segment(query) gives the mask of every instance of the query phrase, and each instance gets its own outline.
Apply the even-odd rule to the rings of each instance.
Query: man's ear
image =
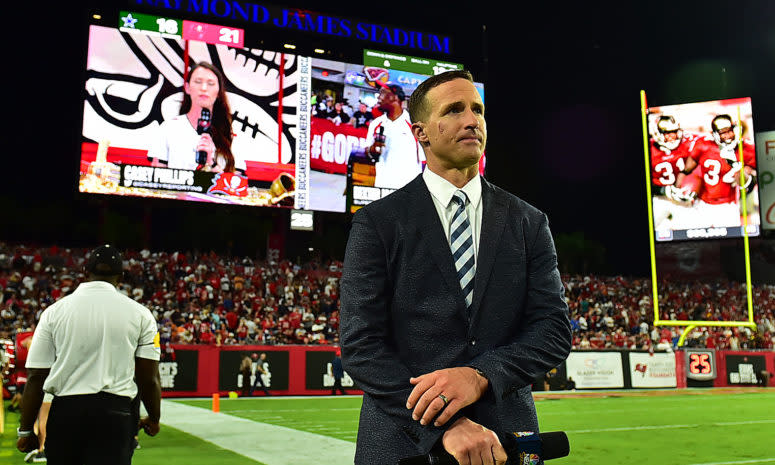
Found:
[[[417,141],[423,144],[427,144],[429,141],[428,135],[425,131],[425,123],[421,122],[417,122],[412,124],[411,129],[413,134]]]

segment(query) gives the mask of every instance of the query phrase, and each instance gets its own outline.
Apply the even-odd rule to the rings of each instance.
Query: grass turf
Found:
[[[220,412],[251,420],[323,435],[355,443],[361,402],[361,397],[357,397],[291,398],[274,397],[270,398],[240,399],[234,400],[220,399]],[[181,402],[189,405],[207,409],[211,408],[211,400],[186,400]]]
[[[715,464],[720,462],[741,463],[775,463],[775,389],[753,393],[731,394],[716,394],[712,391],[673,391],[667,396],[632,397],[615,393],[601,393],[601,397],[585,398],[564,397],[556,400],[537,400],[536,405],[542,431],[567,431],[571,447],[571,456],[549,462],[558,465],[610,465],[658,463],[662,465]],[[221,412],[248,419],[325,435],[349,441],[355,441],[360,398],[309,398],[301,399],[257,399],[221,400]],[[184,400],[186,404],[203,408],[210,408],[210,400]]]
[[[265,465],[261,463],[220,447],[194,436],[171,427],[162,425],[161,433],[155,437],[149,437],[141,432],[139,438],[141,448],[136,450],[132,461],[132,465],[188,465],[205,464],[210,465],[214,464],[223,465]]]
[[[645,464],[676,465],[721,463],[775,463],[775,391],[770,390],[765,393],[684,395],[637,397],[626,397],[576,398],[537,401],[537,408],[540,426],[543,431],[563,430],[567,432],[571,446],[571,456],[550,462],[557,465],[584,464]],[[744,462],[748,460],[767,460],[766,462]]]
[[[757,392],[733,394],[704,391],[698,396],[695,391],[676,391],[667,396],[630,397],[619,393],[600,393],[601,397],[579,398],[564,396],[555,400],[544,399],[536,402],[542,431],[565,430],[571,443],[571,457],[547,462],[554,465],[609,465],[658,463],[665,465],[775,463],[775,389]],[[333,398],[268,398],[221,400],[221,412],[248,419],[296,429],[354,442],[361,399],[357,397],[337,397]],[[259,464],[254,461],[225,450],[200,439],[164,425],[159,436],[150,438],[140,435],[142,448],[137,453],[133,462],[137,465],[162,465]],[[2,451],[18,423],[18,414],[7,415]],[[15,453],[12,458],[0,454],[0,465],[21,463],[22,454]],[[179,401],[186,404],[210,409],[210,399]]]
[[[147,437],[142,431],[139,435],[141,448],[136,451],[132,461],[133,465],[195,465],[199,464],[238,465],[265,465],[261,463],[217,446],[201,439],[171,427],[162,425],[162,429],[159,435],[155,437]],[[24,454],[16,450],[16,430],[18,426],[19,412],[8,412],[6,408],[5,424],[5,431],[0,440],[0,465],[8,465],[23,464]]]

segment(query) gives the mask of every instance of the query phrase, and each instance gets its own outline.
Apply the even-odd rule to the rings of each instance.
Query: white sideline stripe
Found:
[[[239,397],[231,399],[227,397],[219,397],[223,400],[227,400],[230,402],[253,401],[269,402],[274,401],[281,401],[298,399],[311,400],[310,395],[292,396],[279,395],[277,396]],[[359,394],[351,394],[343,395],[315,395],[313,400],[316,399],[329,399],[360,398],[363,396]],[[195,401],[210,400],[201,397],[179,397],[169,398],[169,400],[180,401]],[[351,387],[345,386],[346,389],[354,389]],[[701,388],[707,390],[712,388]],[[556,391],[560,393],[564,391]],[[687,388],[688,390],[693,388]]]
[[[163,399],[161,409],[162,414],[161,423],[175,428],[226,449],[268,465],[293,465],[311,463],[318,463],[322,457],[328,463],[344,464],[353,463],[355,452],[355,443],[312,433],[250,420],[222,413],[215,413],[206,409],[195,407]],[[303,447],[292,447],[291,444],[303,444]]]
[[[740,461],[715,462],[710,463],[692,464],[690,465],[734,465],[741,464],[762,463],[771,462],[775,463],[775,457],[771,458],[746,460]]]
[[[565,432],[567,433],[587,433],[610,432],[624,431],[649,430],[683,428],[691,428],[709,426],[730,426],[741,425],[762,424],[775,423],[775,419],[768,419],[766,420],[743,421],[735,422],[720,422],[708,424],[685,424],[663,425],[642,426],[598,429],[576,430],[571,430]],[[728,462],[731,463],[748,463],[746,462]]]
[[[241,413],[250,412],[254,413],[258,412],[265,413],[277,413],[300,412],[314,412],[318,413],[321,411],[318,407],[317,409],[269,409],[264,411],[256,409],[241,409],[229,410],[230,413]],[[359,407],[354,407],[352,408],[336,408],[326,409],[326,411],[359,411],[362,409]]]

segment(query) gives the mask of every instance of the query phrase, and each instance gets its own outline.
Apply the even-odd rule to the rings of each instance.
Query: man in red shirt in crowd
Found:
[[[227,312],[225,316],[227,324],[228,329],[232,332],[236,331],[239,322],[239,318],[236,312],[232,309]]]
[[[301,325],[302,315],[295,307],[288,315],[288,320],[290,324],[290,327],[294,330],[298,329]]]
[[[209,325],[206,325],[203,323],[204,328],[200,330],[199,339],[200,344],[211,344],[215,342],[214,334],[211,331]]]

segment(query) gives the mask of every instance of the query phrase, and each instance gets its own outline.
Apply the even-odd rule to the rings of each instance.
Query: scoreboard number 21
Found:
[[[220,35],[219,40],[224,43],[230,43],[237,44],[241,42],[239,37],[241,29],[233,29],[222,27],[219,31]]]

